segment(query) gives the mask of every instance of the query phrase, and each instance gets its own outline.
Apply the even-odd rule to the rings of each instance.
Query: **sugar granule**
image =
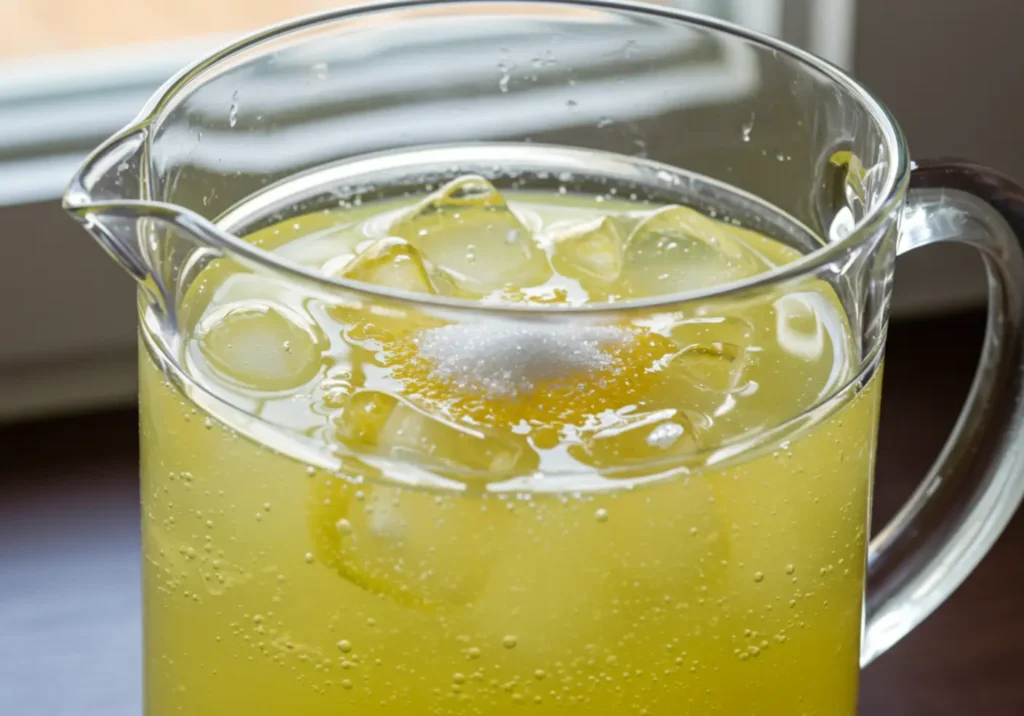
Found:
[[[432,364],[432,378],[454,383],[462,388],[494,398],[511,398],[527,395],[542,387],[550,388],[563,385],[568,381],[585,380],[612,366],[613,360],[607,349],[633,339],[628,331],[613,326],[567,326],[504,321],[491,323],[457,324],[426,330],[418,338],[419,355]]]

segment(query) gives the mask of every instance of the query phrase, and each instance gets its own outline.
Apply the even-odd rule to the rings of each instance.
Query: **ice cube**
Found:
[[[698,386],[721,392],[730,392],[736,389],[741,379],[746,356],[744,348],[734,343],[716,342],[702,344],[695,344],[683,349],[679,355],[673,362],[673,367],[679,367],[692,377]]]
[[[649,296],[713,287],[743,279],[769,270],[772,266],[748,245],[741,235],[742,230],[709,218],[693,209],[675,205],[663,207],[645,216],[630,233],[626,243],[623,276],[626,294],[634,297]]]
[[[444,272],[427,264],[417,249],[401,238],[388,237],[375,242],[353,258],[337,275],[344,278],[396,289],[428,294],[453,293]],[[343,325],[342,334],[350,343],[361,345],[369,340],[385,343],[393,341],[407,333],[434,324],[412,306],[386,305],[372,302],[364,305],[338,305],[327,308],[327,316]]]
[[[726,316],[716,316],[683,320],[672,328],[671,337],[681,348],[668,369],[669,373],[678,370],[691,382],[700,389],[716,392],[725,393],[742,390],[748,381],[744,378],[751,359],[749,351],[753,338],[753,328],[748,322],[738,317]]]
[[[200,355],[214,372],[231,383],[251,390],[275,392],[295,389],[308,383],[316,377],[323,365],[322,354],[327,342],[321,330],[310,320],[279,304],[261,301],[245,301],[222,306],[203,318],[197,327],[196,340]]]
[[[431,278],[430,273],[418,250],[402,238],[388,237],[375,242],[352,259],[338,274],[342,278],[364,282],[395,289],[434,294],[438,293]]]
[[[518,218],[495,188],[485,178],[469,175],[452,181],[400,216],[389,228],[389,233],[412,243],[431,263],[449,272],[457,288],[474,295],[485,295],[507,287],[519,288],[543,284],[552,277],[552,269],[545,253],[538,245],[530,229]]]
[[[622,269],[623,256],[628,230],[622,221],[609,215],[592,221],[556,232],[554,238],[553,265],[560,274],[586,283],[595,280],[602,283],[616,281]]]
[[[582,443],[570,447],[568,452],[579,461],[599,469],[607,476],[634,476],[657,473],[683,463],[686,456],[695,453],[699,447],[698,431],[689,418],[675,408],[616,416],[614,422],[584,434]]]
[[[317,561],[357,586],[383,598],[419,612],[472,604],[489,582],[497,554],[505,542],[507,510],[487,509],[488,502],[477,497],[449,496],[387,484],[385,477],[354,461],[346,465],[342,473],[369,477],[358,485],[341,477],[319,475],[311,482],[308,503],[308,519]]]
[[[532,474],[539,468],[539,458],[523,436],[499,434],[489,429],[448,420],[425,412],[404,399],[381,391],[365,390],[355,393],[336,420],[337,434],[342,443],[354,450],[390,457],[453,479],[468,481],[491,481]]]

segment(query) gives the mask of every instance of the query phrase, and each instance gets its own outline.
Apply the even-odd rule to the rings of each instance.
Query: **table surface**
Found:
[[[0,465],[0,632],[4,641],[0,658],[0,713],[22,716],[138,716],[140,712],[140,620],[136,424],[135,411],[125,410],[0,429],[5,458]],[[1024,683],[1018,675],[1024,656],[1024,605],[1018,596],[1024,586],[1024,518],[1017,516],[985,562],[940,611],[863,673],[861,711],[864,716],[1018,716],[1024,713]],[[984,316],[972,314],[893,326],[888,353],[875,506],[876,525],[892,514],[926,469],[954,419],[972,374]]]

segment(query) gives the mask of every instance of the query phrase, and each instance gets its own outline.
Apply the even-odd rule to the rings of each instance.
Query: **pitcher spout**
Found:
[[[63,208],[85,228],[97,241],[136,281],[145,282],[150,273],[145,259],[138,220],[146,214],[144,156],[147,131],[143,128],[131,128],[116,135],[91,154],[73,178],[63,198]]]

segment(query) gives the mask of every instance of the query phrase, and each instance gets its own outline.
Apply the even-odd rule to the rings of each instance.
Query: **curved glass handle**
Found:
[[[983,167],[961,162],[937,162],[918,165],[912,173],[910,194],[902,221],[897,253],[934,243],[952,241],[968,244],[981,251],[989,282],[987,332],[978,368],[966,402],[950,437],[930,471],[903,509],[871,542],[868,558],[868,591],[861,665],[866,665],[910,631],[941,604],[974,569],[1004,529],[1024,496],[1024,360],[1022,353],[1022,316],[1024,312],[1024,190],[1011,180]]]

